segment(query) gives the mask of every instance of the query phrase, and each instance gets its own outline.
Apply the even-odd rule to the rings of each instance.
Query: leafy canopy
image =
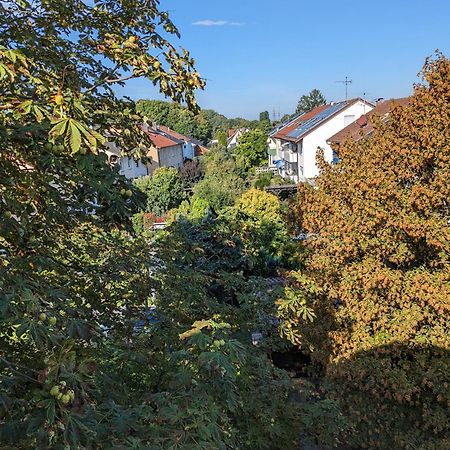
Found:
[[[177,169],[170,167],[163,167],[156,170],[152,176],[141,177],[134,180],[134,184],[145,194],[147,201],[146,211],[161,216],[168,212],[170,209],[175,208],[183,201],[185,195],[182,180]]]
[[[381,117],[373,117],[375,130],[372,136],[357,142],[346,141],[338,149],[340,164],[330,166],[322,162],[316,189],[305,189],[299,198],[300,227],[311,237],[306,241],[309,256],[300,288],[307,285],[311,294],[305,299],[318,318],[310,328],[297,319],[296,340],[315,350],[312,355],[326,367],[331,395],[337,398],[350,419],[355,433],[345,438],[345,443],[359,448],[364,445],[380,448],[448,448],[449,392],[444,376],[450,362],[448,323],[450,308],[450,186],[448,182],[450,171],[450,61],[438,54],[436,58],[427,60],[423,72],[423,83],[416,86],[407,106],[394,108],[386,120]],[[285,309],[284,314],[296,319],[300,317],[296,307],[291,314]]]
[[[237,165],[246,172],[253,168],[267,163],[267,159],[268,137],[267,133],[260,129],[254,129],[243,134],[239,139],[238,144],[234,150],[234,157],[235,155]]]
[[[313,89],[310,93],[306,95],[302,95],[298,102],[295,114],[303,114],[308,112],[319,106],[326,104],[326,100],[322,93],[317,89]]]
[[[208,120],[202,112],[195,113],[187,108],[182,106],[177,103],[170,103],[165,101],[153,100],[139,100],[137,103],[137,110],[146,117],[151,122],[160,125],[164,125],[179,133],[199,140],[206,143],[212,138],[212,127]]]
[[[193,187],[193,199],[200,198],[206,201],[208,205],[214,212],[218,213],[225,208],[234,205],[236,198],[245,190],[245,182],[240,173],[233,158],[225,152],[219,149],[213,149],[204,157],[205,175],[203,179]]]

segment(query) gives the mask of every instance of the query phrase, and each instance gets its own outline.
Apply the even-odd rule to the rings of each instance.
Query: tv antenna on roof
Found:
[[[348,98],[348,85],[352,83],[352,80],[349,80],[347,76],[346,75],[345,80],[340,81],[336,81],[337,83],[341,83],[345,84],[345,99],[347,102]]]

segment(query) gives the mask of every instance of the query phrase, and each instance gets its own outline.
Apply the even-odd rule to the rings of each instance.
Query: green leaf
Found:
[[[69,122],[69,119],[65,118],[56,121],[53,126],[49,133],[50,139],[54,142],[55,138],[64,134],[66,130],[67,126]]]
[[[75,122],[71,119],[69,119],[69,124],[67,133],[65,141],[68,146],[71,150],[72,154],[74,154],[78,152],[80,148],[81,144],[81,135],[79,130]]]

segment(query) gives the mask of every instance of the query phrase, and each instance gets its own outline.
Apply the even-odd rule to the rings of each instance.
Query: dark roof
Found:
[[[408,104],[410,98],[406,98],[392,99],[380,102],[371,111],[364,115],[363,115],[355,121],[328,139],[327,142],[332,143],[339,144],[349,137],[352,140],[357,141],[369,135],[373,132],[373,125],[371,118],[375,115],[387,118],[388,114],[396,107]]]
[[[298,142],[311,132],[329,120],[340,112],[359,101],[367,102],[359,98],[346,101],[324,105],[317,107],[311,111],[295,118],[282,127],[278,129],[272,137],[283,140]]]
[[[307,113],[302,114],[295,116],[287,122],[288,123],[283,124],[271,133],[272,137],[281,139],[292,131],[296,129],[301,123],[313,117],[317,114],[325,109],[329,105],[324,105],[317,107]]]

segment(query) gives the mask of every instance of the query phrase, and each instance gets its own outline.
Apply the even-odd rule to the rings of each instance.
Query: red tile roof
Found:
[[[330,143],[340,144],[342,142],[347,138],[357,141],[367,136],[373,132],[373,125],[371,119],[374,115],[385,117],[387,117],[394,107],[407,105],[410,99],[408,98],[391,99],[378,103],[375,108],[368,113],[362,116],[357,120],[349,125],[345,128],[334,135],[327,140]]]
[[[195,156],[201,155],[207,152],[208,148],[204,146],[201,142],[196,139],[183,135],[177,132],[166,126],[162,125],[158,125],[156,131],[161,131],[165,134],[170,138],[172,137],[176,139],[176,140],[190,142],[196,146],[195,152]]]
[[[161,131],[167,134],[168,134],[176,139],[184,141],[191,141],[191,139],[190,138],[175,131],[166,126],[162,125],[158,125],[156,128]]]
[[[151,131],[146,132],[148,133],[155,147],[160,148],[172,147],[173,146],[179,145],[179,142],[173,140],[161,134]]]

